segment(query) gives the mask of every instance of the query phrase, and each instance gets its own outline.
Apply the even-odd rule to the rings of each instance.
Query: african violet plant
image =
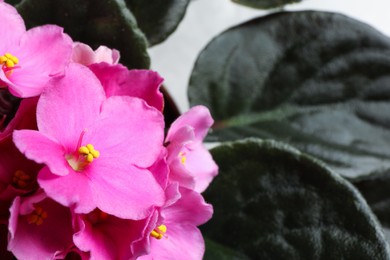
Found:
[[[367,25],[342,15],[315,11],[274,13],[231,28],[214,38],[199,55],[189,82],[188,94],[192,108],[181,116],[162,85],[163,79],[158,73],[149,70],[148,47],[163,41],[174,31],[185,13],[189,0],[150,1],[134,0],[21,0],[0,1],[2,41],[0,45],[1,121],[0,162],[0,259],[209,259],[390,259],[390,250],[386,237],[390,223],[389,197],[390,137],[389,99],[390,39]],[[296,1],[250,0],[233,0],[240,4],[258,8],[270,8]],[[223,142],[209,152],[203,145],[204,140]]]

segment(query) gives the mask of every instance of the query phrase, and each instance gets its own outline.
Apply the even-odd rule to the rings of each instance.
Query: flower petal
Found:
[[[57,175],[67,175],[69,172],[69,166],[65,158],[64,152],[64,148],[59,144],[38,131],[30,130],[15,130],[13,136],[13,140],[17,148],[28,158],[38,163],[44,163],[49,167],[51,171]]]
[[[147,104],[156,108],[157,110],[162,111],[163,107],[163,96],[159,89],[163,81],[163,80],[158,73],[150,70],[129,70],[125,67],[119,64],[114,66],[106,63],[92,64],[90,68],[100,80],[105,90],[107,97],[114,96],[119,96],[123,95],[141,98],[146,101]]]
[[[0,4],[1,21],[0,26],[1,43],[0,46],[0,56],[8,52],[11,53],[19,43],[20,38],[26,31],[23,19],[22,18],[14,7],[6,3],[2,2]]]
[[[182,127],[189,126],[194,129],[195,137],[198,141],[202,141],[207,134],[209,129],[213,125],[213,120],[208,109],[206,107],[199,105],[200,106],[195,106],[175,120],[172,124],[168,132],[166,140],[169,141],[175,141],[175,135]]]
[[[21,39],[19,49],[15,54],[19,59],[18,66],[21,68],[15,69],[9,78],[9,80],[12,84],[9,85],[10,91],[15,95],[21,97],[30,97],[39,95],[42,91],[48,81],[53,75],[62,74],[66,66],[70,61],[72,50],[72,40],[68,35],[63,33],[63,28],[53,25],[46,25],[44,26],[36,27],[26,32]]]
[[[38,182],[41,187],[45,190],[45,193],[56,201],[65,206],[74,206],[74,210],[78,213],[87,213],[93,210],[96,206],[95,198],[93,197],[93,193],[91,189],[89,180],[87,175],[83,173],[71,171],[68,175],[64,176],[59,176],[55,175],[45,166],[39,173],[38,178]]]
[[[147,106],[145,102],[139,99],[125,96],[114,96],[107,99],[103,104],[101,109],[101,113],[97,119],[97,125],[89,129],[84,138],[85,144],[90,143],[94,145],[99,150],[101,150],[101,157],[108,155],[118,163],[121,159],[126,166],[128,163],[145,168],[151,166],[158,158],[163,148],[164,126],[163,115],[154,108]]]
[[[37,117],[38,127],[41,132],[60,142],[65,147],[75,149],[80,135],[85,128],[93,124],[98,116],[102,102],[105,98],[102,87],[92,72],[88,68],[78,64],[70,64],[68,68],[65,72],[65,76],[54,78],[49,82],[48,86],[41,96],[38,103],[37,110]]]

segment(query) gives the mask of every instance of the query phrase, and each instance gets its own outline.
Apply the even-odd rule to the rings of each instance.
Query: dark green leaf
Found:
[[[241,253],[231,249],[227,248],[220,244],[216,243],[216,242],[209,239],[205,238],[206,249],[205,254],[203,258],[205,260],[247,260],[251,259],[247,257]]]
[[[216,121],[212,135],[213,140],[233,140],[250,136],[280,140],[291,144],[306,152],[322,159],[343,175],[349,177],[366,174],[390,168],[390,112],[390,56],[390,39],[367,25],[342,15],[320,12],[307,11],[292,13],[280,13],[253,20],[229,30],[215,38],[202,52],[197,61],[190,80],[189,95],[191,105],[203,104],[209,107]]]
[[[358,191],[351,184],[318,161],[284,144],[268,141],[251,139],[241,142],[230,143],[213,149],[212,154],[220,169],[219,174],[204,194],[207,201],[214,205],[214,215],[210,222],[203,226],[203,232],[206,237],[225,246],[243,253],[252,259],[377,259],[389,259],[389,249],[377,220]]]
[[[353,181],[353,184],[356,186],[366,199],[372,210],[376,215],[384,227],[384,232],[386,236],[388,241],[390,242],[390,172],[382,172],[384,173],[374,175],[366,176],[359,179]]]
[[[163,1],[159,0],[125,0],[129,8],[136,18],[139,27],[146,35],[150,45],[154,45],[163,41],[175,30],[182,19],[183,18],[190,0],[167,0]]]
[[[302,0],[232,0],[233,2],[250,7],[262,9],[266,9],[278,7],[282,6],[287,4],[300,2]]]
[[[88,0],[23,0],[17,7],[28,27],[46,24],[56,24],[65,28],[65,32],[69,34],[75,40],[83,42],[88,44],[95,48],[102,45],[117,49],[121,52],[121,62],[130,68],[148,68],[150,64],[150,60],[147,51],[147,42],[145,37],[138,27],[134,17],[128,9],[124,0],[98,0],[100,1]]]
[[[21,2],[23,0],[5,0],[5,2],[11,4],[11,5],[15,5]]]

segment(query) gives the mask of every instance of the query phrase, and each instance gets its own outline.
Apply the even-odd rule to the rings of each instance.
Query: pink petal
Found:
[[[163,106],[163,96],[159,89],[163,80],[158,73],[148,70],[129,70],[120,64],[113,66],[106,63],[92,64],[90,68],[97,76],[101,82],[105,90],[107,97],[118,95],[125,95],[134,97],[138,97],[146,101],[148,105],[152,106],[162,112]]]
[[[169,141],[175,141],[175,135],[182,127],[189,126],[194,129],[195,137],[198,141],[202,141],[207,134],[209,129],[213,125],[213,120],[208,109],[205,107],[200,105],[191,108],[191,109],[182,115],[174,122],[172,124],[168,132],[166,140]]]
[[[76,42],[73,46],[72,61],[78,63],[85,65],[90,65],[96,63],[105,62],[109,64],[117,64],[120,56],[118,51],[114,49],[110,49],[105,46],[100,46],[95,52],[91,47],[86,44],[80,42]]]
[[[195,183],[194,190],[200,193],[204,191],[209,185],[214,178],[218,173],[218,167],[208,150],[204,147],[202,143],[196,143],[192,144],[187,154],[187,158],[185,167],[191,174],[194,179]]]
[[[107,167],[103,167],[103,165],[96,166],[96,171],[88,176],[91,181],[91,185],[94,198],[95,198],[96,206],[103,211],[118,217],[136,220],[144,218],[151,214],[151,213],[155,207],[162,206],[165,200],[164,192],[149,171],[130,166],[126,169],[113,167],[108,167],[111,165],[107,163]]]
[[[23,19],[22,18],[14,7],[6,3],[2,2],[0,4],[1,21],[0,26],[1,43],[0,46],[0,56],[1,56],[8,52],[12,54],[13,51],[18,44],[21,37],[26,31]]]
[[[202,195],[192,190],[181,187],[180,190],[181,198],[175,203],[168,207],[164,208],[161,213],[164,218],[168,221],[174,223],[182,223],[180,224],[188,223],[195,226],[198,226],[205,223],[211,218],[213,213],[213,209],[211,205],[206,203]]]
[[[52,172],[58,175],[67,175],[69,172],[69,166],[65,158],[64,148],[59,144],[40,132],[32,130],[15,130],[13,135],[13,139],[16,146],[26,157],[38,163],[44,163],[50,168]]]
[[[68,175],[64,176],[59,176],[52,174],[48,168],[44,167],[39,173],[38,178],[38,182],[40,186],[44,189],[46,194],[61,204],[69,207],[74,205],[74,210],[78,213],[86,213],[92,211],[96,207],[96,203],[89,179],[87,175],[83,173],[71,171]]]
[[[94,123],[99,113],[101,104],[105,98],[103,90],[100,83],[89,69],[79,64],[70,64],[63,77],[53,78],[49,83],[47,88],[42,94],[38,103],[37,114],[38,127],[41,132],[54,139],[60,141],[63,146],[72,149],[76,149],[77,142],[83,130]]]
[[[98,124],[88,130],[84,138],[85,144],[91,143],[101,152],[101,156],[109,155],[112,159],[119,160],[123,160],[125,164],[130,163],[145,168],[151,166],[157,159],[161,153],[164,135],[164,126],[163,115],[157,110],[146,105],[146,103],[137,98],[113,96],[107,99],[102,106],[101,113],[97,119]]]
[[[52,25],[46,25],[31,29],[21,38],[19,50],[12,54],[19,58],[18,69],[14,69],[12,74],[9,78],[9,81],[13,84],[9,84],[10,91],[15,95],[21,97],[30,97],[39,95],[42,91],[49,79],[54,75],[63,73],[65,67],[70,61],[72,50],[72,41],[70,37],[63,33],[63,28]]]
[[[170,226],[168,222],[167,227],[166,237],[159,240],[151,238],[150,253],[149,255],[142,256],[137,259],[140,260],[151,260],[158,259],[181,260],[185,259],[188,260],[198,260],[202,259],[205,250],[204,241],[201,233],[195,226],[187,224],[183,224],[175,225],[174,223]]]
[[[23,201],[18,197],[13,204],[10,210],[11,212],[10,223],[9,227],[10,237],[8,248],[18,259],[53,259],[63,251],[68,249],[72,243],[72,228],[71,217],[69,209],[62,206],[49,199],[45,199],[33,205],[42,207],[47,213],[47,217],[41,225],[29,224],[27,219],[30,212],[23,214],[18,210]],[[27,200],[30,198],[28,197],[23,200]]]

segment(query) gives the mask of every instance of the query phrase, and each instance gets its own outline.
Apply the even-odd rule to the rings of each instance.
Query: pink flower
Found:
[[[37,110],[37,121],[39,131],[25,130],[16,130],[13,136],[16,145],[28,158],[47,165],[40,172],[38,176],[38,183],[51,198],[66,206],[74,206],[75,212],[86,214],[97,208],[107,213],[121,218],[142,219],[150,215],[154,207],[163,205],[165,199],[163,190],[148,169],[158,158],[162,149],[164,121],[161,113],[141,100],[136,98],[115,96],[106,98],[101,85],[92,72],[84,66],[74,63],[69,65],[64,77],[53,78],[39,99]]]
[[[75,216],[75,220],[76,232],[73,239],[75,244],[80,250],[90,253],[92,259],[131,259],[133,255],[131,248],[131,244],[135,241],[142,239],[146,234],[149,222],[157,218],[157,211],[144,219],[135,221],[133,220],[118,218],[96,209],[88,214],[79,214]]]
[[[37,190],[38,186],[36,179],[38,172],[42,166],[38,165],[33,161],[27,159],[15,146],[10,138],[0,144],[0,223],[7,223],[9,216],[9,209],[15,197]]]
[[[203,106],[195,106],[181,116],[171,125],[166,138],[168,153],[168,157],[167,161],[170,168],[170,180],[179,182],[181,186],[193,189],[198,192],[203,192],[218,172],[218,167],[213,160],[209,152],[204,146],[202,142],[213,122],[213,120],[207,108]]]
[[[120,56],[119,51],[114,49],[110,49],[105,46],[101,46],[94,51],[91,47],[83,43],[79,42],[75,42],[73,45],[72,61],[78,63],[85,65],[89,65],[97,63],[105,62],[109,64],[117,64],[119,60]]]
[[[48,198],[43,192],[39,192],[31,196],[23,198],[17,197],[10,209],[11,215],[9,223],[9,237],[8,250],[12,252],[18,259],[54,259],[57,257],[65,256],[68,250],[73,245],[72,238],[73,231],[70,210]]]
[[[0,85],[6,85],[12,94],[19,97],[29,97],[39,95],[47,82],[52,76],[63,72],[65,66],[70,60],[72,49],[72,41],[70,37],[63,33],[63,29],[57,26],[51,25],[36,27],[27,31],[25,27],[24,22],[14,7],[4,2],[0,2],[0,11],[1,15],[0,32],[1,37],[0,48]]]
[[[114,96],[123,96],[121,95],[136,97],[140,98],[146,101],[147,104],[154,107],[160,111],[163,110],[164,103],[163,96],[159,89],[164,79],[156,72],[148,70],[129,70],[124,66],[119,64],[117,65],[110,65],[106,63],[101,63],[97,64],[94,64],[88,67],[95,73],[103,86],[107,97]]]
[[[138,258],[139,260],[154,259],[164,259],[177,260],[186,259],[191,260],[202,259],[205,250],[203,237],[197,226],[205,223],[211,218],[213,211],[212,206],[206,203],[200,194],[189,189],[184,188],[180,188],[181,198],[172,204],[161,209],[161,217],[157,222],[147,238],[147,240],[150,245],[150,253]]]

